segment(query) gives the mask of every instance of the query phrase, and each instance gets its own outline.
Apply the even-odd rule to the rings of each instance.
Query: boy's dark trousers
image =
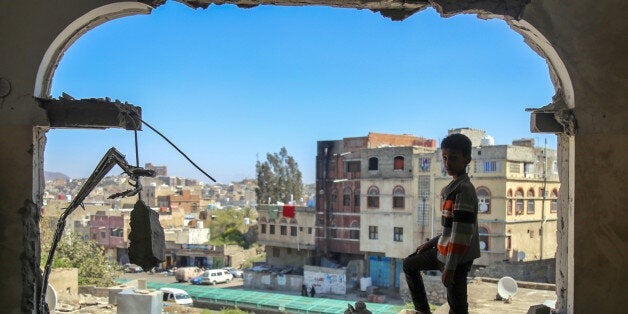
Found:
[[[427,270],[443,270],[444,265],[437,260],[437,249],[434,247],[417,254],[412,254],[403,260],[403,268],[411,295],[415,310],[429,312],[429,306],[422,278],[420,272]],[[447,299],[450,309],[449,314],[468,314],[467,291],[467,285],[466,278],[473,262],[473,261],[458,265],[454,274],[454,284],[447,288]]]

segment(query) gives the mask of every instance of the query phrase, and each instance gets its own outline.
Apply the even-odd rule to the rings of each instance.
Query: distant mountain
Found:
[[[52,172],[44,171],[44,175],[45,181],[61,179],[68,181],[70,180],[69,176],[59,172]]]

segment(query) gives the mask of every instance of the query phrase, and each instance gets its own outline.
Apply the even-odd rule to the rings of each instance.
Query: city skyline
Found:
[[[549,147],[556,148],[556,136],[530,133],[528,107],[540,107],[550,102],[554,92],[545,61],[524,43],[522,37],[514,32],[501,20],[481,20],[470,14],[443,19],[432,9],[420,12],[401,22],[394,22],[370,11],[313,7],[290,8],[262,6],[250,9],[241,9],[231,5],[211,6],[206,10],[192,10],[176,2],[168,2],[149,15],[129,17],[110,21],[85,34],[70,47],[62,59],[53,79],[51,95],[56,98],[64,92],[76,98],[111,97],[143,107],[143,119],[159,129],[221,184],[255,177],[255,162],[283,147],[298,161],[304,183],[313,183],[317,141],[366,136],[369,132],[412,135],[441,140],[451,128],[468,127],[482,129],[495,138],[496,144],[510,144],[513,139],[535,138],[540,146],[547,137]],[[46,171],[61,172],[71,177],[88,177],[106,150],[115,145],[134,164],[133,132],[118,130],[50,130],[44,159]],[[170,175],[211,182],[149,129],[139,132],[140,164],[168,165]]]

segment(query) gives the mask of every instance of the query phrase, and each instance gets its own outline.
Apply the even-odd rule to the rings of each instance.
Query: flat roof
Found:
[[[231,289],[192,285],[184,283],[168,283],[148,282],[147,287],[151,289],[158,289],[166,287],[185,290],[194,300],[205,301],[220,304],[234,306],[282,311],[290,313],[343,313],[347,308],[348,304],[354,304],[356,301],[330,299],[326,298],[316,298],[284,294]],[[371,303],[365,302],[368,310],[374,313],[397,313],[403,309],[403,306],[386,304]]]

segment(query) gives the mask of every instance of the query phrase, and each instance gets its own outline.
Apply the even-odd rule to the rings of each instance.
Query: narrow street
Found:
[[[152,274],[149,272],[143,272],[141,273],[123,273],[120,277],[121,279],[132,280],[141,279],[145,279],[150,282],[169,283],[177,283],[175,276],[169,276],[165,274],[160,273],[156,273]],[[208,288],[242,288],[243,284],[243,278],[235,278],[228,283],[220,283],[214,286],[210,285],[202,285]],[[188,281],[187,285],[191,285]]]

